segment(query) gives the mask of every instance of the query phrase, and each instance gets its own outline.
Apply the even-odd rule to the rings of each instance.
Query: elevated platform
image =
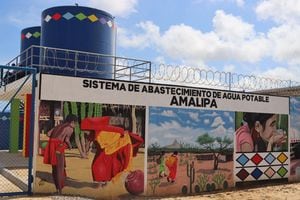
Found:
[[[64,49],[53,48],[52,47],[34,46],[31,46],[7,64],[9,66],[23,66],[36,68],[38,72],[70,76],[97,78],[105,78],[119,80],[123,80],[141,82],[151,82],[151,62],[137,59],[118,57],[112,55],[108,55]],[[1,74],[1,86],[2,86],[15,81],[25,76],[24,72],[17,70],[6,71]]]

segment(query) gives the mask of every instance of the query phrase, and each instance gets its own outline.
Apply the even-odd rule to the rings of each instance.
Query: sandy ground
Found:
[[[93,186],[90,168],[91,161],[93,156],[91,155],[89,159],[81,160],[76,150],[67,151],[67,163],[68,161],[67,170],[69,178],[67,181],[67,185],[71,185],[74,187],[65,187],[63,192],[65,196],[53,196],[48,193],[56,192],[51,177],[51,167],[47,165],[42,164],[42,157],[38,157],[38,177],[35,183],[37,195],[29,197],[0,197],[0,200],[5,199],[17,199],[22,200],[37,199],[50,200],[55,199],[59,200],[64,199],[87,199],[75,195],[79,195],[86,194],[83,196],[102,196],[96,199],[162,199],[169,200],[173,199],[194,200],[269,200],[300,200],[300,183],[266,186],[261,186],[260,188],[256,188],[239,190],[235,189],[225,192],[211,193],[207,193],[197,196],[174,196],[166,198],[158,197],[146,197],[129,195],[124,188],[124,185],[120,183],[113,184],[109,184],[107,188],[100,190],[93,188]],[[133,168],[138,169],[143,169],[143,162],[144,152],[140,152],[135,159]],[[122,195],[114,196],[111,191],[115,191]],[[74,196],[66,196],[69,194],[73,194]],[[119,191],[115,189],[119,187]]]
[[[159,167],[156,161],[159,156],[148,156],[148,180],[147,191],[148,195],[153,196],[159,196],[182,195],[182,187],[187,186],[190,191],[189,182],[190,184],[190,178],[187,174],[187,163],[193,161],[195,170],[194,177],[194,181],[192,189],[195,195],[195,185],[198,184],[199,179],[200,175],[206,175],[208,179],[208,184],[212,184],[212,177],[219,173],[224,176],[229,188],[235,187],[234,186],[233,176],[232,172],[233,166],[233,161],[225,162],[220,162],[218,166],[218,170],[213,170],[213,160],[198,160],[195,158],[195,154],[187,153],[181,154],[180,152],[179,157],[178,165],[177,170],[176,181],[173,183],[168,182],[166,178],[158,178],[159,171]],[[151,187],[154,180],[158,180],[159,184],[155,188]],[[169,172],[166,166],[166,174],[170,173]],[[223,181],[222,183],[219,189],[223,188]],[[166,154],[165,157],[167,158],[170,154]],[[155,169],[153,166],[156,166],[156,171]]]
[[[227,192],[223,192],[212,194],[207,194],[199,196],[184,197],[170,198],[164,198],[167,199],[175,199],[196,200],[196,199],[203,200],[257,200],[299,200],[300,198],[300,183],[293,183],[295,184],[290,184],[271,186],[265,186],[260,188],[250,189],[238,190]]]
[[[67,178],[65,183],[66,185],[63,189],[63,194],[67,195],[71,194],[75,196],[79,195],[87,197],[95,198],[112,199],[121,198],[132,199],[136,197],[129,194],[126,190],[124,185],[127,174],[128,173],[124,173],[117,181],[113,182],[109,182],[105,187],[101,188],[95,188],[93,181],[91,169],[91,165],[94,155],[91,151],[87,159],[80,158],[77,148],[71,150],[66,150],[66,166]],[[53,194],[56,190],[52,179],[51,170],[51,165],[43,164],[42,156],[37,156],[37,166],[36,177],[35,182],[34,193],[41,194]],[[144,153],[142,148],[140,150],[136,157],[133,158],[131,169],[134,170],[139,169],[144,170]]]
[[[295,184],[290,184],[271,186],[265,186],[260,188],[250,189],[238,190],[227,192],[223,192],[211,194],[206,194],[199,196],[177,197],[163,198],[159,198],[166,200],[180,200],[178,199],[187,200],[240,200],[238,199],[247,200],[300,200],[300,183],[293,183]],[[58,199],[56,200],[65,199],[85,199],[83,198],[76,197],[56,196],[45,196],[41,197],[22,197],[2,198],[5,199],[10,199],[27,200],[32,199],[39,200],[39,199],[43,200],[47,200]],[[152,199],[148,197],[144,199]],[[156,197],[155,199],[160,199]]]

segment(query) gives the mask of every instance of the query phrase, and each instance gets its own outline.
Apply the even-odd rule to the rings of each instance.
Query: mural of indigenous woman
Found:
[[[178,158],[177,159],[178,152],[176,151],[166,159],[166,166],[167,166],[169,170],[169,174],[167,178],[168,183],[169,182],[173,182],[171,183],[175,182],[175,180],[177,172]]]
[[[106,116],[102,117],[89,117],[81,120],[81,130],[89,131],[88,139],[91,143],[93,141],[96,147],[96,152],[93,160],[91,169],[92,169],[93,180],[98,183],[98,187],[106,186],[107,182],[116,180],[121,174],[126,171],[130,171],[130,167],[132,159],[137,153],[140,146],[144,141],[143,138],[136,134],[125,130],[119,127],[110,125],[109,123],[110,117]]]

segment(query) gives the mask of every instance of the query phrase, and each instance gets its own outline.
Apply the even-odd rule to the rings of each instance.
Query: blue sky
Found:
[[[157,63],[162,63],[187,66],[246,74],[251,74],[288,80],[300,81],[300,42],[299,38],[300,32],[300,0],[294,0],[108,0],[25,0],[1,0],[0,5],[1,16],[0,21],[0,63],[5,64],[20,53],[20,33],[23,28],[40,25],[40,17],[43,10],[50,7],[64,5],[73,5],[77,3],[82,6],[94,7],[108,12],[115,16],[118,29],[117,42],[117,55],[122,56],[147,60]]]
[[[190,144],[197,145],[196,141],[197,137],[206,133],[210,134],[213,137],[219,137],[223,138],[226,136],[233,141],[234,129],[234,112],[218,111],[207,110],[189,109],[172,108],[154,107],[150,107],[149,114],[150,114],[149,121],[149,132],[148,136],[149,141],[149,145],[156,143],[162,147],[173,143],[175,139],[180,143]]]

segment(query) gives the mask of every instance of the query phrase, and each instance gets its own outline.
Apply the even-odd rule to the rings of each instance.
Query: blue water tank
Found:
[[[60,6],[47,9],[42,12],[41,46],[62,49],[66,49],[84,52],[90,52],[90,54],[69,52],[57,50],[45,50],[48,52],[43,52],[45,58],[43,62],[47,66],[58,66],[50,69],[49,73],[54,74],[72,75],[85,77],[102,78],[112,78],[115,50],[115,30],[114,19],[109,13],[96,9],[87,7],[75,6]],[[74,71],[66,68],[76,69],[75,75]],[[88,70],[96,70],[97,74]],[[108,56],[98,56],[98,54],[103,54]]]
[[[33,26],[35,27],[30,27],[26,28],[21,31],[21,41],[20,56],[20,60],[19,64],[22,66],[28,66],[37,65],[39,60],[39,49],[37,48],[28,48],[33,45],[40,46],[41,32],[41,26]]]

